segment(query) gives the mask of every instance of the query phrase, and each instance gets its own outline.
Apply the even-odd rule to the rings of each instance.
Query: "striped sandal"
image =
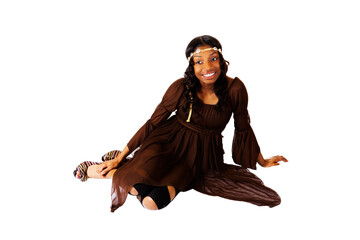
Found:
[[[101,163],[86,161],[81,163],[76,167],[76,168],[73,173],[75,178],[77,178],[84,182],[88,179],[87,171],[88,167],[92,165],[97,165]]]
[[[88,179],[87,172],[88,167],[92,165],[97,165],[102,163],[88,161],[84,161],[86,162],[83,162],[77,166],[73,173],[74,177],[79,179],[83,182],[84,182]],[[111,160],[117,157],[121,152],[122,151],[116,150],[112,150],[114,151],[111,151],[102,156],[102,160],[103,162]]]
[[[108,161],[113,159],[117,157],[121,152],[120,150],[114,150],[112,151],[111,151],[102,156],[102,161]]]

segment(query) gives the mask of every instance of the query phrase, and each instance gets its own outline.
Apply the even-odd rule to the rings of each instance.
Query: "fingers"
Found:
[[[282,159],[282,161],[287,162],[289,161],[285,158],[286,157],[280,156]]]
[[[275,162],[283,161],[284,162],[288,162],[288,161],[285,157],[277,155],[278,156],[274,156],[273,158]]]
[[[98,165],[97,166],[96,170],[97,174],[101,175],[104,178],[106,178],[106,176],[112,169],[116,168],[117,164],[113,162],[115,161],[107,161]]]
[[[99,165],[97,169],[97,172],[103,176],[104,178],[106,174],[108,171],[109,171],[107,165],[104,163],[103,163]]]
[[[102,168],[102,172],[101,170],[100,173],[104,178],[105,176],[110,170],[108,166],[104,164],[105,165],[103,169]]]
[[[288,161],[285,157],[277,155],[278,156],[274,156],[270,159],[272,163],[271,164],[270,166],[277,166],[281,164],[278,162],[282,161],[284,162],[288,162]]]
[[[106,166],[102,163],[103,164],[99,164],[96,170],[99,174],[105,167]]]

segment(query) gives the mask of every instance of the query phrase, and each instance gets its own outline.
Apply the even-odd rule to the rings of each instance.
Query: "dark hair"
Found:
[[[221,72],[219,77],[215,83],[214,91],[219,100],[216,106],[219,108],[223,105],[226,99],[227,93],[227,82],[226,75],[228,68],[229,62],[225,60],[221,54],[219,54],[220,66]],[[196,76],[194,70],[194,63],[193,58],[191,58],[188,66],[184,74],[184,82],[189,88],[187,91],[187,95],[190,102],[190,96],[189,92],[191,92],[193,97],[194,106],[196,106],[199,101],[198,96],[197,98],[196,90],[201,86],[200,82]],[[215,47],[222,50],[222,47],[219,41],[215,38],[211,36],[207,35],[203,35],[195,38],[189,43],[186,49],[185,54],[187,58],[200,46],[208,45],[212,47]],[[186,105],[188,106],[184,106],[184,110],[187,109],[189,104]]]

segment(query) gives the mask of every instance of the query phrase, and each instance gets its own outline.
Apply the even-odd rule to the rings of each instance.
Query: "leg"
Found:
[[[281,198],[275,191],[264,185],[260,178],[246,169],[231,165],[226,165],[228,169],[221,174],[221,175],[213,172],[209,173],[203,178],[202,182],[194,187],[196,191],[213,196],[218,196],[229,199],[233,200],[242,201],[248,202],[260,206],[266,206],[273,207],[279,205],[281,202]]]
[[[102,175],[96,171],[96,170],[98,166],[99,165],[93,165],[89,166],[87,170],[87,174],[89,178],[104,179],[103,175]],[[110,171],[106,174],[105,178],[110,179],[111,179],[114,174],[116,170],[117,169],[114,169]]]
[[[96,171],[96,169],[97,165],[90,165],[87,170],[87,174],[88,178],[104,179],[104,177]],[[107,179],[111,179],[113,176],[116,170],[117,169],[113,169],[106,174],[105,178]],[[138,195],[138,193],[137,191],[134,187],[130,190],[130,194],[134,195]],[[80,174],[79,171],[78,174]]]

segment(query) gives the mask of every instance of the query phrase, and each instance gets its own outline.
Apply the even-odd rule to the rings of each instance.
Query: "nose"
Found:
[[[212,66],[211,62],[209,61],[205,61],[204,64],[204,69],[207,70],[211,68]]]

